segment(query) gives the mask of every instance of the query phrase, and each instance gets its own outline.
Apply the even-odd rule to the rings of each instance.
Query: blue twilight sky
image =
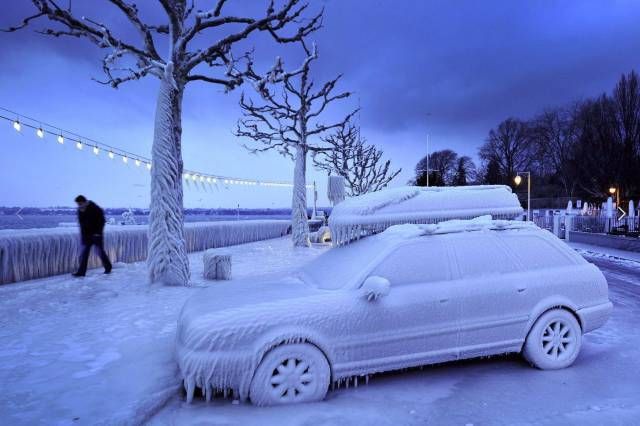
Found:
[[[362,133],[404,171],[395,181],[395,186],[410,180],[416,161],[426,153],[426,133],[432,132],[432,150],[450,148],[473,157],[490,129],[507,116],[527,118],[543,108],[610,91],[621,73],[640,68],[640,2],[633,0],[428,1],[326,0],[312,2],[312,8],[325,7],[324,28],[310,38],[318,43],[320,57],[315,76],[320,80],[344,73],[341,88],[356,91],[357,96],[329,111],[329,119],[356,106],[360,97]],[[127,83],[117,90],[95,83],[91,78],[102,78],[100,63],[102,52],[84,40],[47,38],[31,31],[43,27],[44,21],[15,34],[0,33],[0,106],[130,151],[149,156],[152,138],[157,79]],[[40,141],[30,130],[17,134],[8,122],[0,121],[0,205],[25,206],[71,205],[75,194],[82,193],[108,207],[122,206],[147,207],[149,178],[145,171],[67,145],[59,146],[51,135]],[[239,116],[238,101],[240,90],[225,95],[218,87],[197,83],[187,87],[183,110],[183,151],[185,167],[212,173],[259,179],[291,180],[293,162],[274,153],[250,156],[231,133]],[[289,207],[291,190],[283,188],[234,187],[207,191],[186,187],[184,204],[188,207]],[[133,40],[137,35],[106,0],[74,0],[74,11],[109,24],[118,33]],[[301,56],[295,48],[278,46],[259,36],[248,44],[257,46],[259,67],[266,68],[277,54],[293,67]],[[4,2],[0,27],[16,23],[33,9],[29,0]],[[144,18],[157,24],[163,21],[156,0],[138,0]],[[308,179],[319,181],[320,204],[326,204],[324,175],[309,168]],[[231,0],[229,9],[237,13],[267,2]],[[197,3],[203,10],[215,2],[202,0]]]

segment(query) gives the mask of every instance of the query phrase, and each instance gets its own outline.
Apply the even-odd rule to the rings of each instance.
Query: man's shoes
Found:
[[[112,270],[112,268],[105,268],[104,274],[110,274]]]
[[[71,275],[74,277],[83,277],[86,275],[83,273],[76,272]]]

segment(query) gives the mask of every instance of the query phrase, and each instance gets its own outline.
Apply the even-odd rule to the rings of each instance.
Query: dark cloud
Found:
[[[356,91],[356,97],[331,113],[348,110],[361,101],[363,134],[382,146],[398,166],[410,171],[424,152],[425,131],[430,130],[436,148],[452,148],[473,156],[491,127],[508,116],[528,117],[545,107],[566,103],[610,90],[621,73],[640,68],[640,2],[621,0],[512,1],[438,0],[328,0],[312,2],[311,9],[325,8],[324,28],[311,38],[317,42],[321,54],[315,73],[319,81],[344,73],[341,88]],[[51,97],[65,97],[64,109],[88,118],[73,125],[91,129],[91,124],[109,126],[129,116],[146,136],[151,133],[156,81],[132,82],[117,91],[91,83],[90,77],[101,77],[100,62],[103,53],[85,40],[49,39],[28,29],[12,34],[0,33],[0,105],[27,107],[36,117],[51,114]],[[188,88],[184,108],[187,135],[204,139],[227,140],[239,113],[237,106],[238,92],[222,96],[220,88],[199,84]],[[115,8],[105,0],[73,1],[78,12],[110,24],[119,35],[135,38],[137,33]],[[242,48],[256,47],[258,67],[266,69],[277,55],[284,56],[289,66],[295,66],[301,58],[300,49],[275,45],[262,35],[243,44]],[[4,3],[0,27],[16,24],[33,9],[29,1]],[[159,24],[164,18],[156,0],[139,1],[145,20]],[[237,0],[228,2],[239,15],[248,7],[255,9],[263,3]],[[282,163],[267,161],[261,175],[274,175]],[[185,145],[185,161],[199,162],[200,156],[190,157],[189,146],[201,146],[191,141]],[[194,135],[189,128],[206,128],[212,135]],[[212,2],[199,1],[202,9]],[[40,100],[27,105],[25,98]],[[219,33],[211,32],[209,38],[221,37]],[[147,140],[138,144],[148,150]]]

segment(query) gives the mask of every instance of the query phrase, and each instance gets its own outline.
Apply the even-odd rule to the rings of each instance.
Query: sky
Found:
[[[640,69],[640,2],[632,0],[540,0],[434,1],[327,0],[311,1],[310,10],[324,9],[324,27],[308,39],[317,44],[320,55],[312,74],[319,83],[343,73],[338,90],[352,91],[355,95],[328,110],[326,120],[331,122],[359,105],[361,134],[383,151],[394,166],[404,169],[391,186],[402,185],[412,178],[415,165],[427,151],[427,133],[431,138],[431,151],[448,148],[474,158],[490,129],[508,117],[529,118],[546,107],[558,106],[610,91],[622,73]],[[0,107],[141,155],[150,157],[158,80],[152,77],[122,85],[117,91],[91,79],[103,79],[100,61],[105,52],[84,40],[45,37],[32,31],[47,26],[43,19],[16,33],[0,33]],[[40,140],[30,128],[16,133],[9,122],[0,120],[0,206],[69,206],[80,192],[106,207],[148,207],[150,177],[145,171],[67,144],[59,145],[52,134]],[[291,181],[294,162],[273,152],[252,156],[232,133],[240,114],[238,103],[241,92],[254,96],[249,86],[225,94],[219,86],[197,83],[187,86],[183,107],[183,156],[186,169],[242,178]],[[238,186],[203,189],[186,186],[185,207],[290,207],[291,189]],[[124,38],[138,42],[137,35],[108,0],[73,1],[74,12],[100,20]],[[241,44],[241,50],[255,46],[257,67],[266,71],[277,55],[289,66],[296,67],[302,56],[297,46],[281,46],[260,35]],[[14,25],[34,10],[30,1],[22,0],[4,4],[0,27]],[[141,15],[150,22],[163,22],[163,13],[155,0],[140,0]],[[309,166],[307,181],[318,183],[318,205],[327,205],[326,176]],[[229,11],[236,14],[255,13],[260,1],[229,0]],[[221,33],[207,33],[201,41],[216,40]],[[195,4],[204,10],[214,2],[201,0]]]

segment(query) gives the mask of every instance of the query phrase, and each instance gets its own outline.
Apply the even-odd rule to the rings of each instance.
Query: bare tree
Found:
[[[530,143],[528,131],[529,127],[528,124],[520,120],[511,117],[500,123],[497,129],[492,129],[486,141],[480,149],[479,155],[482,160],[487,164],[492,161],[498,164],[500,168],[500,174],[506,179],[512,179],[518,171],[528,171],[532,163],[532,148]]]
[[[608,193],[608,188],[613,185],[617,187],[624,177],[625,164],[632,159],[624,157],[625,150],[623,145],[617,137],[617,128],[615,120],[611,119],[615,116],[615,105],[608,96],[603,95],[597,99],[584,102],[581,107],[576,124],[580,130],[579,142],[576,148],[575,156],[578,166],[578,183],[580,188],[591,197],[599,198]]]
[[[622,180],[616,183],[621,186],[620,190],[627,196],[637,192],[639,188],[637,182],[637,173],[640,166],[640,80],[636,71],[632,71],[627,75],[623,74],[614,89],[612,99],[615,109],[615,133],[617,141],[622,145],[625,161],[622,165]]]
[[[531,128],[532,142],[538,146],[540,167],[538,167],[540,176],[545,176],[551,173],[556,175],[563,187],[566,196],[572,197],[577,184],[578,177],[574,157],[576,145],[578,143],[579,133],[577,117],[580,108],[579,104],[569,108],[559,108],[546,110],[534,119]]]
[[[261,78],[253,71],[251,53],[233,54],[234,45],[258,32],[266,33],[277,43],[297,42],[320,27],[322,12],[306,20],[302,18],[309,5],[298,0],[284,0],[278,7],[273,0],[267,3],[264,13],[257,17],[227,14],[228,0],[216,0],[211,10],[194,12],[194,3],[187,4],[187,0],[157,0],[166,16],[166,22],[154,26],[141,20],[137,4],[123,0],[105,0],[119,10],[139,34],[137,40],[126,40],[117,36],[113,29],[96,19],[74,14],[69,0],[69,7],[60,7],[57,0],[32,0],[36,13],[23,19],[22,23],[7,30],[11,32],[25,28],[41,18],[53,23],[55,27],[42,29],[39,33],[55,37],[69,37],[85,39],[106,51],[101,64],[107,79],[102,82],[116,88],[123,83],[152,75],[160,80],[155,117],[154,137],[152,151],[150,221],[148,264],[150,280],[170,285],[187,285],[190,277],[183,231],[183,205],[181,137],[181,112],[184,89],[187,83],[197,81],[220,85],[228,92],[249,79],[259,80],[258,85],[263,86],[267,80]],[[282,31],[293,26],[296,30],[287,35]],[[161,39],[166,47],[159,50],[156,46]]]
[[[469,182],[475,181],[476,177],[476,169],[475,165],[470,157],[466,156],[460,156],[457,160],[456,165],[455,174],[453,178],[452,184],[456,186],[464,186],[469,184]]]
[[[290,72],[282,72],[282,62],[277,64],[270,80],[280,90],[275,90],[269,87],[263,87],[259,92],[264,103],[257,105],[243,94],[240,101],[243,117],[239,120],[236,132],[236,136],[248,138],[263,146],[259,148],[244,146],[253,153],[275,150],[281,154],[294,160],[295,164],[294,168],[292,206],[292,238],[295,246],[309,246],[306,204],[306,166],[307,152],[315,153],[329,149],[322,146],[321,136],[328,131],[341,126],[351,118],[356,111],[351,112],[341,122],[326,124],[319,118],[331,103],[350,96],[350,92],[333,93],[341,75],[319,86],[315,85],[310,75],[311,65],[318,58],[316,46],[309,50],[303,41],[301,44],[307,56],[300,68]]]
[[[314,166],[331,174],[342,176],[345,180],[349,196],[355,196],[369,192],[377,191],[383,188],[400,173],[402,169],[390,170],[391,160],[382,162],[383,151],[379,150],[375,146],[366,144],[366,139],[361,138],[359,129],[350,123],[344,122],[334,133],[321,138],[330,149],[317,152],[313,157]]]
[[[416,185],[421,186],[426,185],[426,180],[427,172],[429,175],[429,182],[431,186],[439,186],[452,185],[455,176],[456,164],[458,159],[458,155],[455,151],[448,149],[432,152],[427,160],[427,156],[425,156],[416,164]],[[427,171],[427,164],[429,168]]]

